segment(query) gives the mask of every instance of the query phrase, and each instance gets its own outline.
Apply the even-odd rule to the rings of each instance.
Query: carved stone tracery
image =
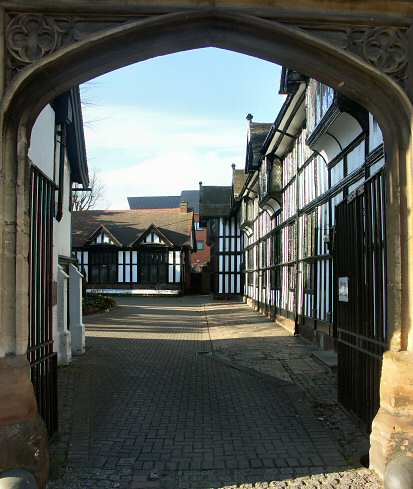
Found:
[[[92,18],[56,17],[37,14],[18,14],[11,16],[6,31],[6,40],[9,72],[8,77],[9,82],[17,72],[62,47],[83,39],[92,33],[105,28],[118,25],[126,19],[115,19],[97,20]],[[406,77],[408,57],[406,28],[387,26],[358,26],[346,28],[342,26],[326,25],[307,25],[299,27],[341,48],[352,52],[384,73],[392,77],[399,82],[403,81]]]
[[[11,56],[20,63],[27,64],[31,63],[47,55],[56,50],[59,44],[59,37],[62,32],[52,20],[46,17],[35,15],[26,15],[15,17],[9,24],[7,30],[7,47]]]
[[[8,57],[7,64],[9,72],[7,78],[9,82],[16,74],[27,66],[54,52],[62,47],[75,43],[100,30],[118,25],[126,20],[122,19],[112,20],[98,20],[94,19],[58,16],[54,17],[37,14],[17,14],[10,17],[6,30],[5,38]]]
[[[362,31],[359,29],[351,29],[348,34],[348,49],[358,55],[381,71],[388,75],[400,80],[405,79],[408,59],[407,42],[405,29],[390,27],[378,27],[374,28],[369,28]]]

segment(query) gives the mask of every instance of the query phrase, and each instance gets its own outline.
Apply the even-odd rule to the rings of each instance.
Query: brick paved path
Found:
[[[60,437],[51,445],[54,481],[49,484],[50,488],[78,489],[103,487],[133,489],[159,488],[282,487],[381,487],[368,470],[355,470],[340,442],[314,407],[305,387],[284,362],[291,351],[305,344],[298,338],[288,337],[283,331],[242,304],[215,303],[205,297],[179,298],[119,298],[119,307],[110,313],[87,318],[87,352],[69,367],[59,369],[60,405]],[[263,341],[270,339],[279,357],[270,359],[271,368],[264,362],[272,348],[263,349]],[[253,366],[254,372],[240,366]],[[304,362],[304,371],[310,367]]]

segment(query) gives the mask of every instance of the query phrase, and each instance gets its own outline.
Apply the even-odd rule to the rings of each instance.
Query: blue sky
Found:
[[[200,180],[206,185],[230,185],[232,162],[242,169],[244,163],[246,135],[246,113],[253,113],[255,121],[273,122],[285,97],[278,95],[280,66],[247,56],[223,50],[209,48],[180,53],[148,60],[99,77],[81,87],[89,168],[97,170],[105,188],[105,197],[100,206],[114,209],[128,208],[126,196],[179,194],[182,189],[196,189]]]

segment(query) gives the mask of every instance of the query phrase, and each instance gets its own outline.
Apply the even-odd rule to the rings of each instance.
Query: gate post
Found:
[[[370,466],[383,477],[385,468],[389,461],[397,454],[403,454],[413,457],[413,353],[409,351],[389,351],[384,354],[380,390],[380,409],[373,422],[370,440]]]
[[[47,444],[48,437],[46,427],[39,414],[33,387],[30,377],[30,368],[27,356],[29,283],[28,263],[29,245],[29,170],[26,158],[27,152],[27,138],[18,136],[17,126],[10,124],[5,127],[3,111],[0,113],[0,307],[0,473],[10,470],[25,469],[33,473],[40,488],[44,488],[48,478],[49,458]],[[19,160],[18,151],[20,155],[24,155],[24,164]],[[0,50],[0,63],[4,61]]]
[[[386,466],[392,459],[401,454],[413,458],[413,143],[412,106],[411,101],[406,97],[404,103],[407,113],[412,114],[406,119],[401,117],[398,126],[398,133],[408,135],[404,144],[397,136],[397,132],[392,134],[389,120],[383,125],[384,141],[386,156],[386,203],[387,301],[388,351],[384,352],[380,384],[380,408],[373,421],[370,439],[370,466],[383,478]],[[408,53],[409,68],[413,67],[413,42]]]
[[[1,394],[0,411],[0,473],[10,470],[19,469],[25,469],[34,474],[40,487],[45,487],[48,475],[48,461],[47,432],[44,424],[38,413],[32,385],[29,374],[29,367],[26,355],[15,355],[0,358],[0,390]]]

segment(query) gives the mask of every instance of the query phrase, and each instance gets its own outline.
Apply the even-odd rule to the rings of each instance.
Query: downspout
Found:
[[[294,335],[299,334],[299,316],[298,312],[299,290],[299,279],[300,275],[299,270],[299,244],[300,240],[299,231],[299,176],[298,167],[297,165],[295,185],[296,183],[296,219],[295,226],[296,230],[295,249],[295,264],[296,268],[295,275],[295,306],[294,308],[295,322]]]
[[[59,176],[58,199],[56,217],[56,221],[60,222],[63,216],[63,204],[64,182],[64,169],[66,149],[66,124],[62,122],[60,133],[59,170]]]

